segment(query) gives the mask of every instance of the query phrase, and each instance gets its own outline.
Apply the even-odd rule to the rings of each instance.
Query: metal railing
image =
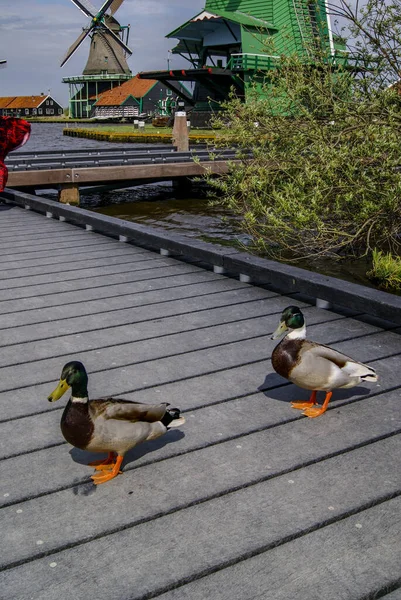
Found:
[[[238,152],[234,149],[218,149],[212,150],[205,147],[183,152],[177,152],[174,147],[168,150],[164,147],[157,150],[142,149],[138,150],[130,149],[121,150],[117,149],[56,152],[16,153],[7,158],[6,164],[10,173],[14,172],[61,169],[70,168],[82,168],[131,165],[147,165],[165,163],[171,164],[176,163],[190,162],[196,160],[203,162],[208,162],[214,159],[231,161],[236,158]]]
[[[230,59],[226,67],[234,71],[257,70],[268,70],[276,68],[279,64],[280,60],[280,56],[263,54],[241,53],[236,53],[231,55]]]

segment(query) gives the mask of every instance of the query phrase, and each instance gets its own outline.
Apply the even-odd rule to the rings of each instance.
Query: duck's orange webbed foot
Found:
[[[91,476],[91,478],[96,485],[104,483],[114,478],[121,473],[120,468],[123,460],[123,456],[117,455],[116,463],[110,466],[113,467],[103,473]]]
[[[313,418],[317,417],[323,414],[327,409],[330,399],[332,395],[332,391],[326,393],[326,397],[322,406],[320,407],[311,407],[307,408],[303,411],[303,415]]]
[[[108,456],[106,459],[102,459],[94,461],[89,463],[89,466],[94,466],[96,470],[106,470],[110,468],[110,465],[114,466],[115,460],[115,453],[113,452],[109,452]]]
[[[309,401],[299,402],[291,402],[291,407],[300,410],[304,410],[309,408],[317,404],[316,400],[316,396],[317,392],[313,391],[310,397]]]

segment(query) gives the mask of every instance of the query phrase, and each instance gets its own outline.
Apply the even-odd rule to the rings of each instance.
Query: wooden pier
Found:
[[[139,244],[127,243],[128,231],[116,239],[95,231],[95,220],[85,228],[72,224],[80,210],[21,195],[17,204],[0,204],[0,406],[0,485],[2,548],[0,563],[0,597],[6,600],[148,600],[354,600],[401,599],[401,413],[400,409],[401,323],[396,299],[382,294],[396,323],[385,322],[364,313],[357,303],[328,311],[313,306],[312,299],[300,294],[303,278],[293,275],[299,289],[280,294],[272,285],[249,285],[231,273],[223,275],[205,267],[206,254],[196,242],[185,260],[166,255],[184,246],[160,236],[164,256],[144,247],[145,229],[137,227]],[[96,488],[89,479],[94,470],[86,465],[94,456],[72,448],[63,439],[58,425],[65,400],[50,405],[46,399],[58,380],[63,364],[72,359],[81,360],[88,368],[90,397],[113,395],[150,403],[164,401],[181,408],[186,418],[185,426],[128,453],[122,475]],[[290,401],[308,396],[272,371],[270,357],[275,343],[270,338],[284,307],[297,303],[307,318],[308,337],[330,345],[375,367],[380,377],[378,383],[335,392],[326,415],[308,420],[290,407]],[[254,277],[261,264],[256,261],[247,272],[243,260],[241,278]],[[380,292],[367,290],[365,307],[372,307]],[[324,295],[324,283],[312,279],[310,285]],[[351,289],[341,282],[331,297]],[[215,265],[224,265],[217,248]]]
[[[148,150],[109,148],[100,150],[24,153],[20,152],[12,154],[7,160],[9,175],[7,187],[29,191],[45,189],[57,189],[59,193],[59,202],[78,206],[80,197],[79,190],[82,187],[101,186],[116,187],[130,186],[162,181],[187,182],[189,177],[199,177],[209,173],[213,175],[220,175],[228,171],[228,161],[234,161],[237,153],[231,149],[216,151],[216,160],[211,160],[211,151],[203,147],[182,152],[175,152],[173,146],[161,150],[159,146]]]

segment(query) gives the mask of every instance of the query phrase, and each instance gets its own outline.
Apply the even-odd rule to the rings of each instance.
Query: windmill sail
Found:
[[[83,31],[77,39],[70,47],[63,58],[61,63],[60,66],[62,67],[72,56],[81,44],[86,38],[89,34],[90,33],[90,29],[89,28],[84,30]]]

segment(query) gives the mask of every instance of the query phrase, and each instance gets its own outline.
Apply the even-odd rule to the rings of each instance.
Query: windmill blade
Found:
[[[71,0],[73,3],[75,5],[88,17],[92,19],[96,14],[97,13],[97,9],[88,1],[90,0]]]
[[[113,0],[109,8],[110,10],[111,15],[115,15],[114,14],[120,7],[124,0]]]
[[[115,41],[117,43],[130,55],[132,54],[132,50],[122,41],[120,37],[113,32],[107,25],[106,23],[102,23],[102,27],[107,30],[107,32]]]
[[[62,60],[60,67],[61,66],[62,67],[71,57],[82,43],[89,34],[92,28],[88,26],[88,28],[84,30],[76,40],[70,47]]]
[[[113,0],[106,0],[98,12],[98,17],[102,18],[110,6],[113,2]]]

